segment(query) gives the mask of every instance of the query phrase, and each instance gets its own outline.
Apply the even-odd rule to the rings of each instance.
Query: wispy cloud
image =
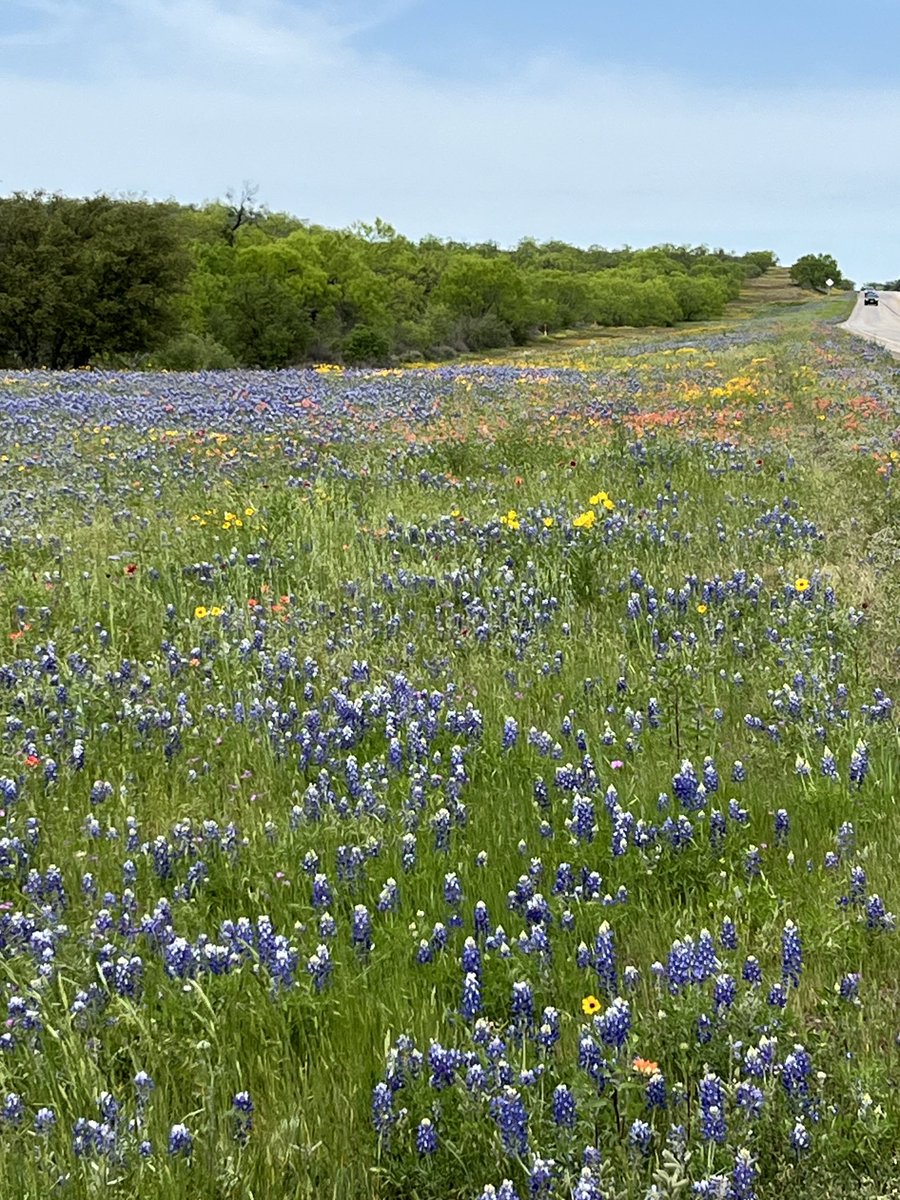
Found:
[[[407,64],[364,54],[364,22],[393,20],[409,3],[302,5],[264,0],[104,0],[101,37],[97,3],[81,3],[71,70],[27,79],[0,65],[0,114],[15,111],[19,119],[5,122],[3,188],[45,187],[84,193],[105,189],[202,200],[247,177],[256,180],[267,203],[330,225],[381,215],[405,232],[513,242],[524,234],[610,244],[700,240],[739,248],[770,246],[787,258],[814,248],[844,252],[846,269],[877,278],[880,240],[893,221],[892,198],[900,186],[900,166],[883,154],[900,122],[900,90],[708,88],[647,71],[624,74],[537,55],[476,84],[430,80]],[[878,162],[877,189],[863,189]]]

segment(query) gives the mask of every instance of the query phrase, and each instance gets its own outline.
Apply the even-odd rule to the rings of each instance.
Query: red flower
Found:
[[[25,758],[25,764],[29,767],[34,767],[38,765],[40,761],[39,756],[32,754],[28,754]]]
[[[135,575],[138,569],[138,565],[134,563],[130,563],[125,566],[124,571],[125,576],[131,576]]]

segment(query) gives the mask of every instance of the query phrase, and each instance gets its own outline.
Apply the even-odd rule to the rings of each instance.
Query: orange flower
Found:
[[[647,1076],[651,1076],[659,1071],[658,1063],[657,1062],[639,1057],[635,1057],[632,1064],[633,1069],[638,1073]]]

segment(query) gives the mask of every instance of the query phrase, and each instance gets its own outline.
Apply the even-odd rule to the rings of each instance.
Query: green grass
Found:
[[[872,722],[864,716],[876,687],[895,695],[899,671],[894,369],[831,328],[843,301],[810,300],[797,308],[763,280],[726,321],[686,332],[558,344],[554,372],[512,378],[462,368],[427,423],[398,415],[391,388],[435,386],[393,374],[372,377],[382,406],[368,409],[356,377],[336,377],[312,414],[257,428],[232,409],[240,387],[313,393],[315,377],[234,384],[222,376],[220,422],[228,442],[172,438],[213,424],[193,413],[194,381],[171,378],[123,380],[130,421],[74,440],[65,416],[56,435],[11,424],[0,472],[5,494],[2,593],[8,633],[0,713],[6,723],[0,774],[18,782],[0,835],[21,839],[28,861],[6,847],[0,971],[7,1001],[20,996],[40,1015],[38,1032],[12,1012],[11,1046],[0,1056],[0,1093],[22,1096],[20,1125],[0,1119],[0,1195],[81,1197],[139,1195],[143,1200],[475,1200],[506,1177],[525,1196],[531,1156],[506,1155],[487,1102],[466,1088],[464,1070],[442,1091],[428,1086],[428,1067],[396,1093],[396,1109],[409,1109],[380,1143],[370,1120],[372,1092],[400,1035],[427,1056],[431,1040],[484,1058],[460,1012],[463,943],[480,899],[500,926],[493,950],[483,945],[482,1014],[506,1042],[510,1072],[544,1068],[522,1089],[532,1152],[558,1164],[554,1199],[575,1192],[584,1145],[596,1145],[605,1197],[691,1194],[680,1181],[731,1173],[740,1147],[754,1158],[759,1198],[893,1195],[899,1125],[897,932],[867,928],[864,904],[840,904],[852,867],[896,911],[900,821],[896,814],[900,754],[896,719]],[[277,988],[260,952],[227,974],[166,972],[162,950],[120,918],[133,905],[132,924],[169,901],[175,934],[219,942],[221,923],[266,914],[296,955],[293,987]],[[602,983],[577,955],[607,919],[614,932],[620,986],[631,1007],[632,1030],[601,1094],[577,1063],[585,997]],[[739,949],[721,949],[719,970],[737,978],[737,1000],[716,1014],[711,980],[673,991],[653,973],[677,939],[735,920]],[[680,849],[660,829],[653,843],[614,853],[606,793],[646,826],[681,812],[672,787],[684,759],[700,772],[708,755],[720,784],[700,805]],[[758,1120],[745,1120],[736,1102],[744,1054],[762,1035],[777,1037],[776,1065],[801,1043],[812,1059],[808,1095],[790,1097],[776,1069],[757,1081],[766,1098]],[[573,793],[554,784],[556,769],[583,760],[575,735],[583,732],[598,779],[592,840],[572,838]],[[305,966],[321,940],[305,856],[315,854],[333,889],[330,985],[317,991]],[[551,959],[518,945],[530,925],[507,895],[531,866],[551,912]],[[559,1042],[547,1053],[511,1032],[510,995],[515,982],[528,982],[536,1011],[559,1010]],[[75,1155],[72,1124],[109,1091],[122,1107],[110,1152]],[[724,1145],[703,1141],[697,1087],[707,1068],[723,1079],[729,1130]],[[803,937],[799,986],[787,986],[784,1009],[766,1003],[782,973],[781,935],[792,920]],[[671,1095],[682,1099],[666,1114],[647,1107],[634,1055],[658,1062]],[[135,997],[121,995],[102,973],[103,945],[144,965]],[[434,829],[456,762],[464,764],[448,849],[436,850]],[[553,894],[560,863],[603,878],[597,896]],[[56,932],[44,974],[11,912]],[[554,1126],[551,1095],[560,1083],[571,1087],[579,1108],[572,1132]],[[247,1089],[256,1109],[247,1143],[234,1139],[233,1094]],[[338,847],[362,847],[367,863],[357,884],[337,879]],[[28,873],[58,865],[67,906],[40,895]],[[371,785],[369,812],[347,797],[349,755]],[[361,952],[351,940],[354,905],[371,913],[373,948]],[[194,1135],[190,1160],[166,1152],[169,1127],[183,1121]],[[435,1122],[441,1144],[433,1156],[419,1156],[414,1135],[423,1117]],[[131,1079],[147,1070],[156,1083],[139,1126]],[[419,941],[448,923],[448,948],[416,963]],[[735,801],[744,814],[711,841],[712,811]],[[304,730],[330,730],[321,762],[303,758]],[[636,1118],[652,1127],[647,1158],[629,1148],[628,1131]],[[462,884],[461,928],[442,894],[447,872]],[[315,820],[309,798],[325,768],[334,792]],[[860,787],[848,778],[861,738],[867,744],[868,772]],[[670,1125],[685,1125],[688,1150],[666,1158]],[[754,989],[740,979],[746,955],[758,959],[764,984]],[[377,911],[385,880],[400,885],[397,911]],[[417,693],[418,711],[398,709],[401,673]],[[858,1003],[838,997],[839,980],[861,973]],[[450,711],[479,713],[483,733],[455,726]],[[142,430],[139,405],[176,397]],[[43,1105],[56,1112],[56,1127],[41,1135],[32,1120]],[[808,1154],[790,1148],[798,1118],[811,1135]],[[235,824],[220,850],[203,821]],[[546,732],[558,758],[538,752],[527,732]],[[168,876],[153,867],[163,841],[174,861]],[[404,834],[415,835],[418,861],[405,870]],[[17,395],[42,396],[45,379],[16,384]],[[500,746],[506,717],[518,721],[518,742]],[[183,896],[190,865],[202,861],[207,873]],[[843,823],[853,822],[854,844],[835,854]],[[73,1013],[73,999],[96,987],[95,1002]],[[108,781],[111,795],[93,804],[91,784]],[[784,809],[791,828],[782,842],[773,820]],[[826,745],[840,778],[820,773]],[[86,747],[81,771],[70,757],[77,737]],[[546,808],[535,802],[535,777],[546,782]],[[572,518],[591,511],[593,528],[573,529]],[[364,729],[338,694],[358,700]],[[367,663],[367,681],[351,682],[354,663]],[[640,978],[625,992],[622,971],[632,965]],[[137,820],[137,845],[127,847],[129,818]],[[45,782],[46,759],[56,759],[56,779]]]

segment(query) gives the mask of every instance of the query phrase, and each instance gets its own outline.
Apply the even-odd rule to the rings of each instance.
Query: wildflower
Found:
[[[640,1119],[635,1119],[630,1127],[628,1135],[629,1145],[636,1150],[643,1156],[648,1156],[652,1139],[652,1130],[646,1122]]]
[[[809,1133],[802,1121],[798,1119],[793,1128],[790,1135],[790,1144],[798,1158],[804,1153],[809,1150],[811,1143],[811,1138]]]
[[[191,1156],[193,1145],[193,1138],[187,1126],[181,1123],[172,1124],[168,1138],[168,1151],[171,1156],[180,1156],[186,1158]]]
[[[799,987],[800,975],[802,968],[802,945],[799,931],[790,919],[785,925],[782,935],[782,976],[784,981],[792,983],[795,987]]]
[[[794,582],[794,588],[797,593],[802,593],[808,590],[810,586],[810,582],[808,578],[802,577],[797,577]]]
[[[572,521],[573,528],[584,529],[592,529],[596,521],[596,514],[594,510],[588,510],[576,516]]]
[[[418,1153],[422,1156],[428,1156],[434,1154],[438,1147],[438,1137],[436,1129],[429,1118],[423,1118],[418,1125],[416,1132],[416,1146]]]
[[[559,1127],[570,1129],[576,1125],[577,1114],[575,1098],[570,1089],[564,1084],[559,1084],[554,1091],[552,1099],[552,1110],[554,1123]]]
[[[246,1140],[252,1127],[252,1115],[254,1111],[254,1106],[248,1091],[242,1091],[235,1094],[232,1100],[232,1107],[234,1118],[234,1138],[243,1144]]]
[[[698,603],[696,606],[696,611],[701,615],[705,615],[708,610],[708,606],[704,603]]]
[[[194,610],[194,615],[195,619],[201,620],[205,618],[209,615],[207,608],[202,605],[197,605]]]
[[[756,1160],[748,1149],[744,1148],[738,1150],[732,1174],[732,1179],[730,1195],[733,1200],[755,1200],[756,1194],[754,1186],[758,1173],[756,1165]]]
[[[635,1072],[645,1076],[652,1076],[658,1073],[659,1069],[658,1064],[654,1061],[640,1057],[635,1057],[632,1062],[632,1067]]]
[[[555,1163],[554,1159],[543,1159],[535,1156],[530,1170],[528,1179],[529,1185],[529,1193],[531,1200],[548,1200],[553,1183]]]
[[[545,528],[549,529],[553,527],[555,520],[552,516],[548,516],[543,518],[543,524]]]
[[[648,1080],[645,1092],[645,1101],[649,1109],[657,1108],[666,1109],[668,1101],[667,1092],[664,1076],[657,1069]],[[648,1064],[655,1067],[655,1064]]]
[[[516,510],[510,509],[507,513],[500,517],[500,524],[505,527],[515,531],[520,530],[520,523]]]
[[[585,1016],[591,1017],[598,1013],[602,1006],[599,1000],[593,995],[589,995],[582,1000],[581,1005],[582,1011]]]
[[[726,1138],[726,1126],[724,1116],[724,1093],[722,1082],[715,1074],[708,1072],[699,1083],[698,1087],[701,1110],[701,1135],[706,1142],[712,1141],[722,1145]]]

